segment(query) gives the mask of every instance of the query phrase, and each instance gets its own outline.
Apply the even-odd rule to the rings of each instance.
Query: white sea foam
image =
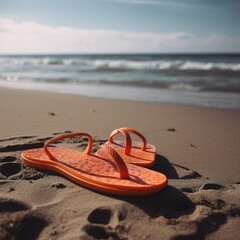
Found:
[[[174,61],[134,61],[100,61],[100,60],[92,64],[98,67],[108,67],[109,69],[113,68],[118,69],[144,70],[166,70],[170,69],[183,70],[216,70],[222,70],[239,71],[240,69],[240,64],[226,63],[203,62],[187,61],[178,61],[180,60]]]
[[[177,67],[180,63],[180,61],[139,61],[121,60],[97,60],[88,63],[90,64],[98,69],[104,68],[105,69],[110,69],[129,70],[160,70],[169,69]]]
[[[223,63],[205,62],[201,62],[187,61],[185,62],[179,66],[179,69],[184,70],[211,70],[213,69],[218,70],[222,70],[239,71],[240,69],[240,63]]]
[[[151,71],[172,70],[186,71],[189,70],[199,70],[204,71],[217,70],[240,71],[240,62],[233,62],[229,63],[225,62],[204,61],[184,60],[138,60],[116,59],[83,59],[78,58],[50,57],[0,57],[0,66],[5,66],[7,65],[16,66],[33,65],[31,66],[46,65],[44,66],[53,65],[63,65],[67,66],[72,65],[77,65],[84,70],[84,67],[97,70],[102,69],[111,71],[114,70],[147,70]]]

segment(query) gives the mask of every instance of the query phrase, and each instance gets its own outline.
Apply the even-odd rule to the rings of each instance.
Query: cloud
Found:
[[[81,29],[63,26],[56,26],[46,25],[34,22],[26,21],[18,21],[11,19],[0,18],[0,53],[3,54],[40,53],[133,53],[156,52],[170,52],[221,51],[240,51],[240,37],[229,37],[222,35],[212,34],[204,38],[197,37],[189,33],[183,32],[174,32],[161,34],[155,33],[118,31],[102,29]]]

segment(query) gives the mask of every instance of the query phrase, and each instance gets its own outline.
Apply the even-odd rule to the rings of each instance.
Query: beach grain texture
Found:
[[[36,91],[19,90],[0,88],[0,239],[185,239],[238,239],[240,232],[239,227],[240,219],[240,110],[231,110],[196,107],[182,105],[110,100]],[[79,186],[56,173],[28,168],[23,164],[20,154],[24,150],[43,146],[44,142],[48,139],[62,133],[76,131],[90,133],[94,139],[94,152],[107,140],[110,133],[113,129],[125,126],[132,127],[142,132],[149,142],[154,144],[157,148],[156,164],[151,169],[164,173],[169,179],[168,186],[156,194],[145,197],[129,197],[111,196],[95,192]],[[83,150],[86,145],[86,139],[67,140],[60,144],[74,149]]]

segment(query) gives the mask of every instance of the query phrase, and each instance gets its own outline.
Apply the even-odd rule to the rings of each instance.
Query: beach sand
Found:
[[[182,105],[110,100],[43,92],[0,88],[0,239],[136,239],[238,239],[240,231],[240,110],[230,110],[196,107]],[[55,173],[30,169],[24,165],[20,156],[22,151],[31,148],[42,147],[46,140],[59,134],[70,131],[89,132],[94,138],[94,150],[98,149],[99,145],[107,140],[110,133],[113,129],[124,126],[135,128],[145,135],[148,141],[157,147],[157,154],[156,163],[151,169],[164,173],[169,178],[169,184],[161,191],[153,195],[145,197],[127,197],[111,196],[95,192],[82,187]],[[67,142],[63,143],[74,149],[82,149],[86,144],[84,139],[79,142]]]

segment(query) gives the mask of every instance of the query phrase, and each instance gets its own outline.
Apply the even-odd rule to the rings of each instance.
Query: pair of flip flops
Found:
[[[160,190],[167,185],[167,181],[166,176],[158,172],[145,168],[153,165],[155,160],[156,149],[153,145],[148,144],[144,136],[135,130],[130,128],[119,128],[111,133],[108,141],[101,146],[95,154],[91,153],[93,141],[91,135],[81,132],[65,134],[52,138],[45,143],[43,148],[30,149],[22,152],[21,156],[27,166],[39,169],[49,170],[57,172],[61,174],[80,185],[97,191],[115,195],[138,196],[150,195]],[[88,138],[88,144],[84,152],[76,151],[60,147],[51,147],[48,145],[65,138],[72,138],[78,136],[84,136]],[[119,133],[123,134],[125,141],[113,141],[113,137]],[[137,135],[141,140],[141,142],[132,142],[129,132]]]

